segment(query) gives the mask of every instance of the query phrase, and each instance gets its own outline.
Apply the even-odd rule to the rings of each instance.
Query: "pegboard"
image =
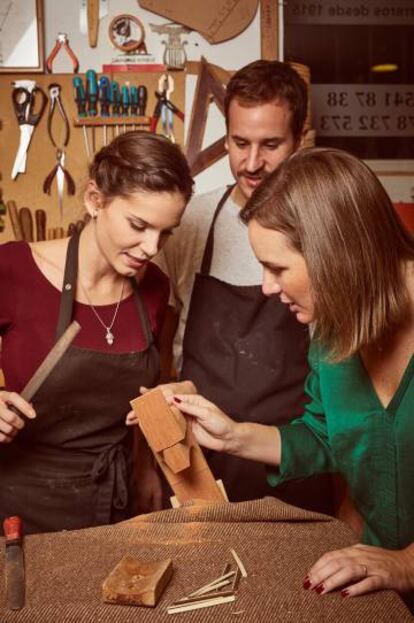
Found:
[[[73,74],[59,74],[42,75],[29,73],[0,75],[0,169],[1,179],[0,184],[4,202],[12,200],[16,202],[18,208],[29,207],[34,218],[35,209],[44,209],[47,214],[46,229],[62,227],[66,230],[69,223],[81,219],[84,212],[82,196],[88,179],[88,161],[85,149],[82,128],[74,127],[73,122],[77,117],[77,112],[72,82]],[[63,219],[58,208],[56,181],[53,182],[51,196],[43,192],[43,181],[56,163],[56,149],[51,143],[47,130],[48,104],[38,125],[34,131],[28,152],[26,173],[18,175],[16,180],[11,180],[11,173],[19,143],[20,132],[12,104],[12,80],[35,80],[48,96],[48,86],[53,83],[58,83],[61,87],[61,98],[70,123],[70,138],[68,146],[65,150],[66,156],[65,166],[76,182],[76,193],[73,197],[68,196],[65,189]],[[127,82],[134,85],[143,84],[147,87],[148,95],[146,114],[151,116],[157,101],[155,94],[161,73],[157,72],[116,72],[107,76],[121,86]],[[173,72],[174,90],[170,99],[181,111],[185,111],[185,72]],[[184,135],[184,123],[174,115],[174,132],[177,143],[183,147]],[[5,230],[0,233],[0,243],[14,239],[9,214],[5,216]],[[61,124],[58,111],[54,111],[54,135],[60,139]],[[96,148],[103,146],[103,129],[98,126],[95,130]],[[111,127],[107,129],[108,143],[112,135]],[[119,117],[119,128],[123,132],[122,117]],[[158,125],[158,132],[161,132],[161,119]],[[79,74],[82,79],[85,85],[85,75]],[[91,144],[91,129],[88,133]]]

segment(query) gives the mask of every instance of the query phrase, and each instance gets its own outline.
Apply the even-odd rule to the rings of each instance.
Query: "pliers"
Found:
[[[61,88],[59,84],[54,83],[49,85],[49,94],[50,106],[49,110],[47,128],[50,139],[53,145],[58,148],[59,146],[53,135],[52,124],[54,113],[57,105],[64,124],[64,138],[61,147],[66,147],[69,141],[70,131],[70,127],[68,118],[63,106],[60,93],[61,93]]]
[[[61,88],[59,84],[49,84],[49,91],[50,105],[47,124],[49,137],[56,150],[56,164],[47,176],[43,184],[43,191],[50,195],[53,181],[56,176],[58,195],[58,205],[61,216],[63,215],[63,200],[64,184],[66,180],[68,194],[73,195],[76,190],[75,183],[69,172],[65,167],[65,157],[64,148],[69,143],[70,129],[68,118],[63,106],[60,95]],[[59,143],[53,136],[52,124],[54,112],[58,107],[64,126],[63,140]]]
[[[175,140],[173,130],[173,114],[176,114],[184,122],[184,114],[171,102],[170,97],[171,94],[174,90],[174,80],[170,74],[164,74],[159,78],[158,89],[155,93],[157,101],[150,123],[150,131],[156,132],[158,121],[161,115],[163,124],[163,132],[173,143]]]
[[[67,34],[63,33],[58,33],[55,45],[53,49],[49,55],[46,61],[46,67],[49,73],[52,73],[52,69],[53,61],[63,46],[66,50],[72,62],[73,66],[73,72],[78,74],[79,67],[79,63],[78,59],[71,48],[69,42]]]

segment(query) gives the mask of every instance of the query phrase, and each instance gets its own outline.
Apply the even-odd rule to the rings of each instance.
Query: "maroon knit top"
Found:
[[[29,245],[24,241],[6,243],[0,246],[0,334],[2,338],[2,349],[1,366],[5,376],[7,389],[20,392],[44,358],[54,343],[60,303],[60,291],[52,285],[40,270],[35,262]],[[105,339],[105,329],[99,322],[90,305],[74,302],[73,317],[82,327],[72,345],[103,352],[122,353],[138,351],[144,349],[144,338],[133,293],[121,302],[112,330],[115,338],[112,346],[108,345]],[[156,265],[150,263],[139,287],[150,321],[154,336],[158,335],[168,302],[169,288],[168,279]],[[115,311],[116,304],[94,306],[105,324],[110,325]]]

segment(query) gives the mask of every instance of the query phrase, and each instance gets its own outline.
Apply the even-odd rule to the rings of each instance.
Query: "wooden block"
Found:
[[[131,406],[138,415],[140,427],[154,452],[159,452],[176,444],[184,440],[185,436],[185,431],[174,416],[171,418],[171,411],[160,390],[156,390],[147,393],[131,402]]]
[[[180,443],[166,449],[162,453],[163,459],[168,467],[175,473],[177,473],[189,468],[190,466],[190,449],[186,446]]]
[[[169,406],[160,390],[155,389],[132,401],[131,405],[138,417],[140,427],[160,467],[174,492],[179,506],[191,500],[203,500],[223,502],[225,499],[212,474],[200,447],[181,413],[174,407]]]
[[[173,572],[173,568],[171,559],[150,563],[142,562],[126,555],[116,566],[104,581],[102,587],[103,600],[108,603],[154,607],[157,603],[163,591],[171,579]]]

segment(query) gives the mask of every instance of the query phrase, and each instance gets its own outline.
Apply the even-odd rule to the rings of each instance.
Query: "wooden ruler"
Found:
[[[264,60],[279,60],[278,45],[279,41],[278,32],[278,27],[279,23],[278,16],[278,8],[279,0],[260,0],[260,22],[261,44],[261,58]]]

